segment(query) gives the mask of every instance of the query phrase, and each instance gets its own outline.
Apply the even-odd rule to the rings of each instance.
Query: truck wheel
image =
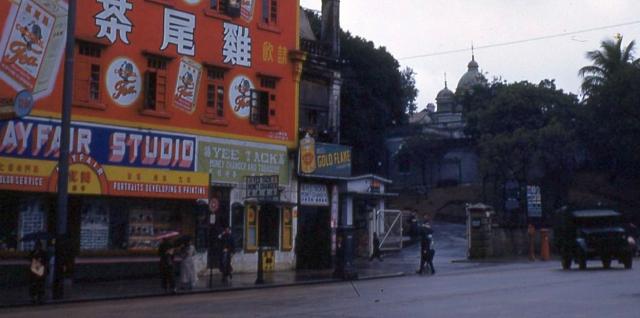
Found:
[[[571,266],[572,261],[570,257],[564,256],[563,256],[561,261],[562,267],[564,270],[568,270],[572,267]]]
[[[611,265],[611,260],[612,259],[604,257],[606,258],[602,258],[602,262],[603,266],[605,269],[609,269]]]

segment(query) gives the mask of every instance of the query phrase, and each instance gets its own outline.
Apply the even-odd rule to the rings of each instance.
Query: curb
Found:
[[[403,272],[395,272],[391,273],[379,274],[363,276],[353,280],[346,280],[334,278],[312,280],[289,283],[268,283],[261,285],[230,287],[222,287],[210,289],[203,289],[184,292],[179,292],[175,294],[170,294],[158,292],[156,293],[138,294],[123,296],[99,297],[94,298],[78,299],[51,300],[39,305],[35,305],[28,303],[9,305],[0,305],[0,310],[20,308],[38,308],[69,304],[76,304],[94,302],[99,302],[140,299],[149,298],[172,297],[177,297],[193,295],[208,294],[214,294],[224,292],[238,292],[250,290],[271,289],[277,288],[301,286],[325,284],[333,284],[342,282],[357,281],[363,281],[401,277],[407,274]]]

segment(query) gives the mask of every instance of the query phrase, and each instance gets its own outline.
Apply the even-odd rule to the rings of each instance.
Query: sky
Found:
[[[467,65],[471,58],[471,45],[475,46],[475,58],[487,79],[500,78],[509,82],[527,81],[537,83],[544,79],[554,79],[557,87],[567,92],[579,94],[581,79],[578,75],[578,70],[591,62],[584,57],[587,51],[598,49],[602,40],[611,39],[618,33],[623,36],[623,46],[632,40],[640,41],[640,1],[636,0],[398,0],[394,1],[374,0],[341,0],[340,19],[342,29],[371,41],[377,46],[383,46],[398,60],[402,67],[411,67],[415,72],[416,85],[419,91],[417,100],[418,110],[424,109],[427,103],[435,102],[436,95],[444,86],[445,72],[449,88],[454,91],[459,79],[467,70]],[[302,7],[320,10],[322,0],[299,0]],[[636,57],[640,55],[640,51],[636,50]],[[509,45],[500,44],[517,42]]]

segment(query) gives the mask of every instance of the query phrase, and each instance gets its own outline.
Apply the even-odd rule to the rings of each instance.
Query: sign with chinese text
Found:
[[[264,200],[277,201],[279,198],[279,184],[277,175],[271,175],[267,176],[245,176],[246,190],[246,198],[255,198],[260,200]]]
[[[542,217],[542,211],[541,194],[539,186],[535,186],[527,185],[527,206],[528,216],[537,218]]]
[[[26,89],[32,92],[36,98],[49,94],[53,89],[63,52],[66,34],[67,8],[63,2],[50,0],[22,0],[17,7],[13,6],[5,25],[0,42],[0,78],[17,91]]]
[[[182,58],[180,64],[174,95],[174,103],[175,107],[188,113],[192,113],[195,111],[198,91],[202,69],[201,65],[192,59]]]
[[[154,131],[143,131],[136,129],[79,122],[73,122],[71,126],[70,150],[69,193],[82,194],[176,198],[199,198],[206,197],[208,186],[208,174],[195,172],[196,140],[193,136]],[[41,192],[55,192],[57,185],[57,162],[60,152],[60,124],[56,121],[40,118],[0,121],[0,189]]]
[[[321,184],[301,183],[300,186],[300,204],[308,206],[329,206],[329,197],[326,185]]]
[[[245,176],[252,175],[278,175],[281,181],[287,182],[289,175],[287,167],[287,149],[283,146],[265,144],[210,137],[203,137],[198,139],[198,149],[197,168],[199,172],[211,173],[212,182],[231,183],[242,183]]]

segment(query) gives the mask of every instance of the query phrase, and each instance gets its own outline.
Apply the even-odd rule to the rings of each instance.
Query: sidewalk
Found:
[[[160,278],[155,278],[98,282],[79,282],[65,288],[64,300],[51,300],[51,289],[46,289],[47,304],[54,304],[89,301],[161,296],[171,296],[201,293],[232,291],[260,288],[268,288],[299,285],[338,282],[343,281],[333,277],[333,269],[323,270],[288,271],[265,273],[264,278],[264,284],[255,285],[256,273],[242,273],[234,274],[232,279],[227,284],[223,283],[219,272],[214,270],[210,285],[209,276],[201,276],[196,286],[191,290],[178,290],[176,295],[165,293],[160,286]],[[404,272],[398,271],[392,262],[369,262],[360,259],[355,262],[360,279],[370,279],[403,276]],[[0,288],[0,308],[31,305],[27,285],[15,288]]]

